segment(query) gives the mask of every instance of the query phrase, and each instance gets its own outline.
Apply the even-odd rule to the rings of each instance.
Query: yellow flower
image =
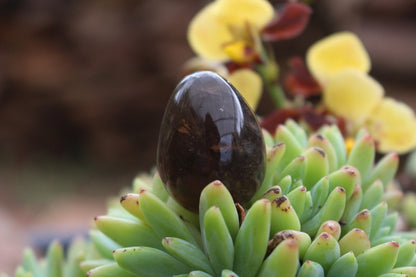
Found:
[[[364,73],[368,73],[370,69],[371,65],[369,57],[363,45],[357,36],[350,32],[340,32],[327,37],[313,44],[309,49],[306,56],[307,65],[313,76],[323,85],[327,82],[329,78],[335,75],[346,68],[354,68]]]
[[[349,155],[355,144],[355,139],[352,137],[348,137],[346,138],[345,139],[345,146],[347,154],[348,155]]]
[[[391,98],[384,98],[371,114],[366,123],[366,125],[370,133],[378,143],[378,150],[381,152],[387,152],[394,151],[400,153],[404,153],[409,151],[416,147],[416,118],[412,109],[408,106]]]
[[[368,75],[358,70],[352,68],[348,68],[340,72],[328,79],[327,83],[323,88],[323,97],[325,105],[330,111],[336,115],[341,116],[352,122],[356,126],[363,123],[373,110],[379,103],[383,97],[384,91],[382,86],[375,80]]]
[[[185,73],[189,74],[193,72],[206,70],[215,72],[221,76],[226,79],[238,90],[252,110],[255,111],[262,94],[263,86],[262,79],[259,74],[254,71],[250,69],[244,68],[235,70],[230,74],[226,66],[220,63],[204,59],[200,57],[194,57],[186,62],[184,68]]]
[[[244,98],[252,110],[255,111],[262,94],[262,80],[260,76],[255,72],[249,69],[240,69],[235,71],[226,78],[240,93]]]
[[[231,58],[244,60],[247,51],[255,50],[260,30],[273,18],[274,12],[273,8],[269,2],[265,0],[216,0],[203,8],[193,19],[190,24],[188,31],[188,40],[193,50],[199,55],[205,58],[221,61],[225,61]]]

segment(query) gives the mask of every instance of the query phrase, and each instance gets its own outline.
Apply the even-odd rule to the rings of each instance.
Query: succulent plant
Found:
[[[120,201],[110,205],[107,214],[95,218],[95,226],[90,232],[91,244],[86,253],[100,253],[86,255],[80,266],[89,277],[188,276],[342,276],[416,276],[416,234],[395,231],[398,213],[388,209],[389,203],[394,205],[399,202],[402,195],[400,190],[391,188],[390,184],[398,168],[398,155],[394,153],[388,154],[376,162],[374,141],[365,130],[358,132],[351,150],[347,151],[343,137],[336,126],[326,126],[309,136],[298,123],[288,119],[285,125],[280,125],[273,135],[265,131],[259,135],[263,137],[266,147],[265,171],[262,175],[262,181],[245,203],[235,203],[233,176],[224,184],[219,180],[211,181],[207,184],[198,184],[197,194],[191,194],[186,191],[195,189],[194,182],[190,188],[185,181],[187,177],[180,178],[182,189],[172,194],[168,192],[175,183],[165,184],[157,170],[152,177],[143,174],[134,180],[132,192],[121,197]],[[185,122],[176,117],[171,124],[165,124],[178,131],[196,137],[189,131],[176,126],[173,122]],[[240,151],[233,147],[234,140],[224,140],[220,146],[227,151]],[[208,163],[219,179],[224,173],[221,168]],[[217,124],[225,118],[211,120],[215,117],[205,116],[210,124]],[[198,205],[185,208],[190,197],[197,198],[189,200]],[[182,84],[176,92],[192,87]],[[234,129],[234,124],[226,124],[224,128]],[[186,198],[181,198],[181,192],[185,190]],[[238,101],[237,105],[247,105],[242,101]],[[251,160],[238,159],[239,163]],[[165,132],[170,136],[175,137],[171,132]],[[209,146],[214,152],[218,148]],[[171,182],[172,177],[163,178]]]
[[[91,258],[96,256],[86,254],[94,248],[87,243],[83,238],[77,238],[72,242],[68,248],[66,255],[65,256],[63,246],[57,241],[52,242],[47,249],[46,256],[43,258],[38,260],[33,250],[30,248],[25,249],[23,255],[22,262],[20,266],[16,268],[14,277],[84,277],[85,274],[80,267],[80,263],[87,257]],[[7,277],[7,275],[0,275],[3,277]]]
[[[91,231],[91,239],[104,258],[100,260],[89,260],[82,263],[83,270],[89,270],[89,277],[117,276],[334,276],[416,276],[415,233],[395,233],[397,212],[388,213],[388,203],[400,197],[400,193],[385,193],[385,189],[394,176],[398,165],[398,155],[389,153],[374,165],[375,153],[373,139],[363,131],[357,135],[356,142],[350,153],[346,151],[341,133],[335,126],[325,127],[308,138],[305,132],[296,122],[290,121],[278,127],[274,136],[264,131],[264,136],[267,147],[267,162],[265,178],[261,186],[250,202],[243,207],[234,203],[232,195],[220,181],[214,181],[205,187],[200,196],[198,214],[186,210],[169,195],[157,172],[151,178],[138,178],[134,181],[133,192],[122,196],[119,206],[110,207],[108,214],[95,218],[96,228]]]

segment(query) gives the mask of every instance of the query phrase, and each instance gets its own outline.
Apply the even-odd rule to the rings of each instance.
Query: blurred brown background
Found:
[[[90,218],[105,211],[106,199],[131,183],[136,173],[150,170],[154,164],[158,130],[164,107],[174,87],[181,77],[181,65],[193,55],[186,42],[186,28],[193,15],[208,1],[162,0],[88,0],[84,1],[66,0],[0,0],[0,271],[11,273],[19,261],[23,245],[43,239],[46,233],[51,236],[86,231]],[[416,109],[416,0],[351,0],[339,1],[323,0],[312,3],[314,11],[311,23],[302,35],[293,40],[275,43],[276,54],[284,73],[288,56],[304,54],[309,45],[327,34],[341,30],[352,30],[361,37],[372,59],[373,67],[371,74],[385,86],[387,94],[405,101]],[[265,114],[271,110],[266,94],[260,103],[259,114]],[[272,1],[275,6],[280,1]]]

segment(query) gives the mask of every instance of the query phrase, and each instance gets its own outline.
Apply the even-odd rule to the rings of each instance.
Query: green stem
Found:
[[[287,100],[284,92],[280,85],[277,81],[278,77],[277,74],[278,76],[277,70],[276,72],[272,72],[271,67],[276,65],[269,64],[271,63],[266,62],[265,64],[258,65],[256,69],[256,70],[260,75],[262,77],[263,83],[267,92],[268,92],[271,97],[275,107],[279,109],[279,108],[283,108],[287,104]]]
[[[261,56],[262,63],[257,66],[256,71],[261,75],[265,87],[271,97],[275,107],[278,109],[285,107],[287,104],[287,99],[284,92],[282,88],[278,82],[279,69],[277,63],[276,65],[275,59],[273,53],[270,49],[266,49],[266,45],[262,45]]]
[[[269,93],[273,101],[276,108],[283,108],[286,104],[287,100],[283,91],[280,85],[274,82],[267,82],[265,79],[265,83],[266,89]]]

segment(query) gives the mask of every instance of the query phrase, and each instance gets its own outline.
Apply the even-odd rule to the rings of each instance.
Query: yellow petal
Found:
[[[370,133],[378,143],[378,150],[381,152],[390,152],[392,151],[400,153],[404,153],[409,151],[416,147],[416,118],[412,109],[404,103],[396,101],[391,98],[384,98],[371,114],[366,124]]]
[[[240,40],[233,43],[227,44],[224,48],[224,52],[234,61],[241,64],[249,62],[253,60],[255,56],[254,50],[249,47],[245,42]]]
[[[356,35],[350,32],[341,32],[332,35],[321,40],[312,45],[308,50],[306,57],[308,68],[316,79],[324,86],[330,77],[347,68],[354,68],[364,73],[368,73],[370,69],[371,65],[369,57],[362,43]]]
[[[345,139],[345,146],[347,153],[347,155],[349,155],[355,144],[355,139],[352,137],[348,137],[346,138]]]
[[[204,7],[192,20],[189,26],[188,33],[188,40],[192,49],[199,55],[208,59],[212,59],[221,61],[225,61],[229,59],[228,55],[224,52],[223,48],[224,44],[235,41],[235,30],[238,29],[244,30],[247,23],[251,24],[259,32],[273,17],[274,12],[273,8],[269,2],[265,0],[217,0]]]
[[[247,69],[240,69],[233,72],[227,79],[240,93],[245,99],[247,103],[253,111],[255,110],[261,97],[262,91],[262,81],[260,76],[255,72],[251,70]]]
[[[384,92],[383,87],[375,80],[368,75],[355,69],[347,69],[340,72],[329,79],[323,90],[323,96],[325,105],[335,114],[346,118],[356,125],[363,123],[363,122],[382,99]]]
[[[227,24],[239,25],[243,26],[248,21],[252,26],[258,30],[262,29],[266,24],[270,22],[274,15],[274,10],[271,4],[266,0],[217,0],[216,3],[218,3],[218,9],[220,20]]]
[[[188,74],[199,71],[212,71],[217,73],[221,76],[227,76],[228,74],[228,70],[226,66],[222,63],[210,60],[204,59],[200,57],[193,57],[185,62],[184,66],[183,66],[185,75],[186,74]]]

